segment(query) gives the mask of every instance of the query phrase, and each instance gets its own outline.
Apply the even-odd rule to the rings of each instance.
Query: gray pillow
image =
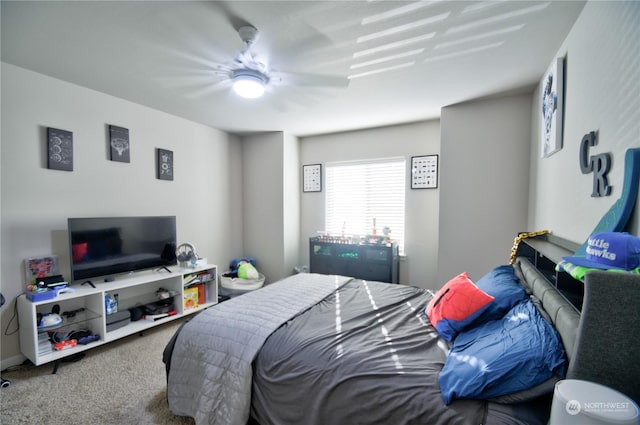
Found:
[[[510,394],[505,395],[489,399],[490,401],[502,404],[510,404],[519,403],[527,401],[530,401],[539,397],[553,392],[557,382],[562,379],[555,375],[543,382],[529,389]]]

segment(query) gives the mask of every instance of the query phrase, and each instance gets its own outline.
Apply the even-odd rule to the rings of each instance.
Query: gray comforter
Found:
[[[345,425],[368,424],[391,425],[419,424],[424,425],[476,425],[485,423],[485,401],[459,400],[448,406],[444,404],[438,383],[438,375],[447,357],[448,347],[430,324],[423,310],[433,295],[419,288],[384,283],[353,280],[331,296],[278,329],[264,345],[254,363],[252,414],[260,425],[291,424],[318,425]]]
[[[425,425],[530,425],[547,423],[549,402],[505,405],[479,400],[456,400],[448,406],[444,404],[438,383],[438,375],[446,360],[448,347],[428,321],[423,309],[433,295],[421,288],[313,274],[299,274],[217,305],[199,314],[178,331],[171,357],[172,342],[168,346],[168,398],[170,410],[175,414],[194,417],[197,424],[245,425],[250,416],[261,425],[355,425],[359,424],[396,425],[420,424]]]
[[[323,299],[350,280],[346,277],[305,274],[300,274],[222,303],[199,314],[184,326],[177,337],[171,358],[171,365],[168,377],[167,394],[169,407],[174,414],[193,417],[197,424],[245,425],[248,420],[251,400],[252,362],[268,336],[285,322]]]

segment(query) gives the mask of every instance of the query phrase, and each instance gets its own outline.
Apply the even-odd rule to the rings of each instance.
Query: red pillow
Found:
[[[476,286],[469,278],[466,272],[463,272],[446,283],[436,294],[427,306],[427,314],[431,323],[436,329],[442,337],[448,341],[452,341],[458,333],[474,321],[495,298],[486,293]]]

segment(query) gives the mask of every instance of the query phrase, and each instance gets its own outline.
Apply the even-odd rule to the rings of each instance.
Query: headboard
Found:
[[[574,348],[574,357],[568,371],[567,378],[588,380],[608,386],[621,392],[640,405],[640,275],[631,273],[622,273],[602,271],[591,271],[586,274],[585,283],[585,293],[580,323],[577,332],[577,337]]]
[[[550,316],[560,336],[569,360],[567,379],[580,379],[598,383],[619,391],[639,403],[640,399],[640,323],[640,274],[599,271],[591,271],[586,274],[584,285],[584,296],[581,313],[567,300],[560,293],[538,269],[525,257],[517,257],[514,266],[520,269],[533,294],[540,299],[545,310]]]

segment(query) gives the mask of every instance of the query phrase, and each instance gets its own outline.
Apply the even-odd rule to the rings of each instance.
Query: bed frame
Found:
[[[571,278],[567,273],[555,271],[555,266],[562,256],[571,254],[570,249],[556,246],[545,234],[544,238],[523,241],[522,248],[517,250],[514,267],[523,282],[540,301],[559,334],[568,358],[567,378],[586,380],[602,384],[621,392],[638,403],[640,399],[640,340],[635,336],[640,334],[640,275],[600,271],[588,272],[584,283]],[[238,304],[243,306],[260,301],[262,315],[271,319],[279,315],[284,315],[271,324],[277,327],[280,319],[287,320],[288,314],[283,314],[284,307],[299,301],[300,296],[316,286],[302,285],[313,282],[314,274],[291,276],[300,280],[283,292],[273,284],[269,286],[278,296],[265,303],[258,291],[245,295],[250,298],[222,304],[217,307],[219,323],[234,323],[238,321]],[[501,418],[510,418],[508,423],[546,423],[551,405],[551,398],[548,393],[525,404],[486,403],[487,425],[495,425],[504,423]],[[209,316],[205,315],[203,319],[214,341],[229,339],[229,335],[224,333],[224,326],[214,326]],[[170,366],[173,347],[178,330],[165,350],[164,357],[168,372]],[[317,299],[323,299],[327,294],[323,291],[335,290],[335,283],[330,289],[323,280],[318,282],[317,289],[323,288]],[[252,375],[251,366],[245,364],[242,370],[243,382],[250,382]],[[252,342],[251,353],[240,353],[247,358],[253,358],[253,349],[260,350],[263,340]],[[192,388],[188,369],[186,374],[182,373],[177,374]],[[273,330],[258,328],[259,333],[267,338]],[[184,414],[191,415],[192,406],[184,405]],[[255,316],[253,310],[245,309],[242,314]],[[241,357],[237,354],[218,356],[224,360],[234,356]],[[198,413],[209,414],[209,410],[198,410]],[[242,410],[250,401],[235,409]],[[192,375],[200,376],[200,369]],[[240,374],[234,373],[236,381]],[[298,291],[292,294],[291,287]],[[168,396],[171,390],[168,385]]]
[[[619,391],[633,399],[636,403],[640,402],[640,303],[640,275],[629,273],[622,273],[602,271],[591,271],[585,276],[583,298],[577,303],[560,290],[557,283],[561,281],[566,282],[567,276],[550,275],[548,267],[536,267],[531,260],[538,263],[539,257],[545,257],[547,261],[556,262],[557,253],[567,249],[551,242],[545,237],[546,244],[536,246],[536,257],[519,255],[516,259],[515,266],[520,268],[534,295],[540,299],[559,333],[569,360],[567,379],[582,379],[602,384]],[[573,285],[582,285],[582,282],[574,280]],[[528,243],[529,248],[537,243]]]

